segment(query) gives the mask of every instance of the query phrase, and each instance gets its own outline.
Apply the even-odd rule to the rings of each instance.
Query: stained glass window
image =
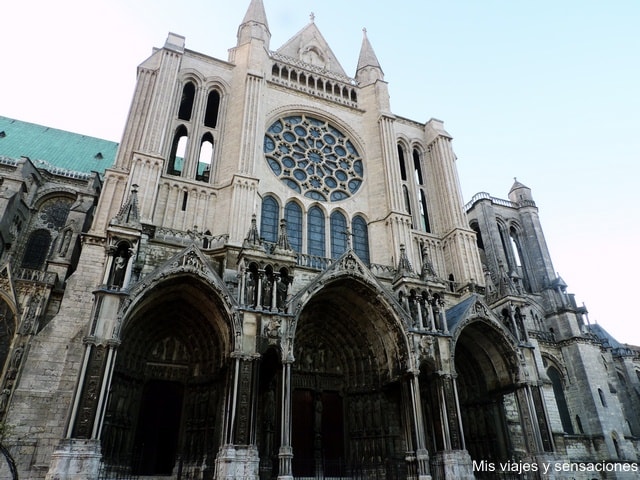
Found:
[[[296,203],[292,201],[285,206],[285,216],[287,228],[287,234],[291,248],[297,252],[301,252],[302,248],[302,208]]]
[[[316,206],[314,206],[309,209],[307,221],[308,235],[308,254],[321,257],[325,257],[325,217],[321,209]]]
[[[263,201],[262,206],[261,221],[260,234],[263,239],[268,242],[275,243],[277,242],[278,230],[278,213],[279,207],[274,197],[268,196]]]
[[[337,258],[345,252],[347,248],[347,235],[348,235],[346,219],[342,213],[336,211],[332,213],[330,217],[331,239],[331,258]]]

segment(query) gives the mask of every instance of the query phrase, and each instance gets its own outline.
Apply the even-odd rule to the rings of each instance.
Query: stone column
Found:
[[[291,371],[292,365],[290,361],[285,362],[287,363],[283,363],[282,374],[282,387],[281,396],[282,400],[281,409],[281,418],[280,447],[278,456],[279,460],[278,480],[293,480],[292,469],[292,463],[293,453],[291,443],[292,426],[291,421]]]
[[[523,384],[515,390],[525,442],[527,451],[532,454],[536,454],[543,451],[542,440],[538,424],[535,418],[535,411],[529,385]]]
[[[426,446],[425,432],[424,428],[425,422],[420,395],[420,391],[418,377],[418,372],[412,372],[407,382],[409,396],[410,412],[411,417],[410,420],[413,425],[413,431],[416,465],[416,472],[418,480],[427,480],[431,478],[429,468],[429,455]]]
[[[434,473],[444,479],[474,479],[472,461],[465,448],[464,436],[460,412],[455,376],[450,374],[443,374],[438,377],[436,381],[437,398],[439,405],[440,422],[442,426],[442,430],[444,450],[438,451],[434,457]]]
[[[256,400],[257,390],[256,385],[258,364],[253,356],[233,354],[232,368],[229,373],[230,377],[224,421],[223,442],[216,459],[216,479],[225,480],[240,478],[244,480],[257,480],[259,476],[259,453],[255,442],[256,420]]]
[[[75,396],[65,438],[60,443],[53,453],[49,471],[45,478],[59,480],[79,480],[89,478],[97,478],[100,466],[101,454],[99,438],[108,395],[110,382],[116,355],[116,345],[112,343],[107,345],[96,344],[89,341],[86,346],[79,384]]]

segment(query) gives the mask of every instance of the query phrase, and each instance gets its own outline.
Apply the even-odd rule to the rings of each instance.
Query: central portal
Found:
[[[403,344],[399,325],[392,321],[393,317],[375,302],[376,294],[370,287],[350,278],[342,278],[329,283],[308,302],[301,312],[295,337],[291,402],[291,444],[293,452],[292,468],[294,477],[303,479],[316,478],[379,478],[392,479],[407,478],[406,457],[407,446],[402,411],[401,375],[396,369],[402,356],[397,349]]]

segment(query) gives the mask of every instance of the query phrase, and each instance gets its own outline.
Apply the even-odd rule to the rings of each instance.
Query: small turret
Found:
[[[531,192],[530,188],[521,183],[514,176],[514,183],[511,188],[508,195],[510,200],[514,203],[521,205],[528,203],[535,205]]]

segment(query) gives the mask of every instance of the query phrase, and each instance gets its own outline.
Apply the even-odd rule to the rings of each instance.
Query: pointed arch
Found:
[[[560,371],[555,365],[550,365],[547,369],[547,375],[551,381],[552,387],[562,426],[565,432],[573,436],[574,431],[567,401],[565,394],[564,384],[564,380]]]
[[[39,270],[43,269],[50,250],[52,237],[50,232],[45,229],[39,229],[32,232],[29,237],[21,263],[21,267],[35,270]]]
[[[193,82],[189,81],[184,84],[180,101],[178,113],[178,118],[181,120],[190,121],[191,119],[194,104],[195,96],[195,86]]]
[[[217,128],[218,119],[221,97],[219,91],[216,89],[214,89],[209,92],[207,99],[207,103],[205,111],[204,122],[204,126],[211,128]]]
[[[275,197],[271,195],[267,195],[262,201],[261,212],[261,217],[260,236],[266,241],[272,243],[276,243],[278,238],[279,204]]]
[[[361,215],[355,215],[352,221],[353,247],[354,251],[367,266],[370,262],[368,226],[366,221]]]
[[[307,216],[307,253],[313,256],[324,257],[326,254],[325,239],[325,215],[322,209],[319,206],[315,205],[309,209]]]
[[[118,336],[120,342],[111,380],[101,440],[103,458],[106,463],[131,468],[134,475],[165,475],[174,471],[179,456],[184,465],[201,465],[210,453],[217,450],[222,428],[222,414],[229,357],[234,349],[238,326],[220,286],[222,282],[205,265],[194,249],[176,257],[130,293],[135,297],[124,311]]]
[[[331,255],[331,258],[339,258],[347,249],[347,223],[345,215],[339,211],[336,210],[331,213],[330,218]]]
[[[200,144],[200,149],[199,154],[197,171],[196,176],[196,180],[208,182],[210,180],[213,160],[214,141],[213,136],[210,132],[206,132],[202,137]]]
[[[405,150],[403,146],[399,143],[397,146],[397,150],[399,163],[399,167],[402,181],[406,181],[407,179],[407,175],[405,155]]]
[[[319,290],[312,286],[297,298],[302,302],[295,324],[294,359],[292,378],[292,435],[294,476],[311,476],[320,470],[327,477],[348,477],[348,471],[358,471],[364,467],[363,460],[372,468],[404,468],[403,452],[407,447],[401,431],[411,428],[408,417],[403,414],[403,363],[396,360],[409,356],[408,341],[394,301],[366,275],[366,269],[352,252],[347,252],[319,281]],[[321,459],[315,455],[315,439],[321,442]],[[366,439],[363,433],[372,432]]]
[[[519,361],[517,341],[481,302],[476,301],[472,312],[466,314],[467,318],[454,324],[452,331],[454,342],[453,348],[463,434],[466,447],[473,460],[479,461],[490,457],[496,461],[506,461],[513,456],[512,444],[525,442],[525,429],[537,427],[529,422],[529,402],[523,397],[527,394],[518,391],[519,380],[525,377]],[[449,318],[455,322],[456,309],[461,308],[466,302],[447,312],[455,318]]]
[[[298,203],[291,199],[285,206],[284,216],[286,220],[288,239],[292,248],[297,252],[302,252],[302,209]]]
[[[186,156],[188,144],[188,133],[187,129],[184,125],[180,125],[176,130],[174,135],[168,160],[167,173],[171,175],[181,176]]]

